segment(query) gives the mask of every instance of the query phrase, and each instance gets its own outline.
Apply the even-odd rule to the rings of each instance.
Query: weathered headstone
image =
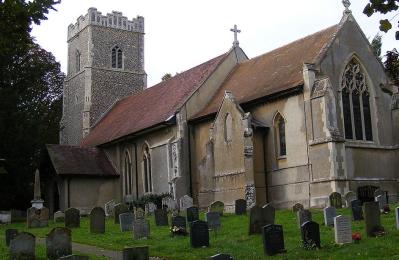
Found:
[[[352,242],[352,235],[351,222],[349,218],[341,215],[340,215],[334,218],[335,240],[336,245],[337,244],[341,244],[350,243]]]
[[[34,208],[36,207],[32,207],[27,210],[27,226],[28,228],[32,228],[47,227],[48,225],[49,216],[49,212],[48,208],[44,207],[43,207],[40,209]]]
[[[188,208],[193,206],[193,200],[190,196],[186,195],[185,195],[180,198],[180,209],[181,211],[185,211]]]
[[[138,247],[125,247],[123,250],[123,260],[149,260],[149,247],[147,246],[140,246]]]
[[[333,207],[327,207],[323,209],[324,217],[324,222],[326,226],[333,226],[334,224],[334,219],[337,215],[336,213],[336,209]]]
[[[235,214],[238,215],[246,214],[247,204],[246,200],[243,199],[239,199],[235,201]]]
[[[69,208],[65,210],[65,227],[70,228],[76,228],[80,227],[80,213],[78,209],[74,208]]]
[[[308,210],[299,210],[297,213],[297,219],[299,228],[301,228],[301,227],[305,222],[312,221],[312,215],[310,211]]]
[[[308,249],[321,248],[319,224],[315,222],[311,221],[306,221],[308,222],[303,223],[301,227],[301,233],[303,245],[305,249]]]
[[[157,209],[154,211],[155,221],[157,226],[168,226],[168,216],[167,209]]]
[[[116,204],[114,200],[110,200],[112,201],[107,202],[104,206],[106,216],[112,216],[114,211],[114,208]]]
[[[59,260],[89,260],[89,257],[87,256],[73,254],[73,255],[64,256],[59,258]]]
[[[398,206],[395,210],[396,220],[396,227],[398,231],[399,229],[399,208]]]
[[[18,234],[18,230],[16,229],[6,229],[5,234],[6,246],[9,246],[10,245],[10,241]]]
[[[346,207],[348,207],[348,209],[351,205],[351,201],[355,200],[357,199],[356,195],[353,191],[349,191],[345,194],[344,198],[345,196],[346,203]]]
[[[222,217],[223,215],[224,207],[224,203],[220,201],[216,201],[212,203],[209,207],[209,211],[212,212],[218,212]]]
[[[186,222],[186,218],[182,216],[175,216],[177,217],[172,217],[171,223],[172,221],[172,227],[174,227],[186,229],[187,227]]]
[[[105,233],[105,211],[100,207],[95,207],[91,210],[90,215],[90,233]]]
[[[192,222],[190,226],[190,243],[192,247],[209,247],[209,231],[207,223],[205,221],[197,220],[193,222]]]
[[[51,230],[49,234],[47,234],[46,239],[46,253],[47,259],[54,260],[58,259],[59,257],[71,255],[72,253],[72,249],[71,230],[67,228],[61,227],[56,227]]]
[[[208,225],[208,228],[214,230],[218,230],[220,228],[221,224],[220,217],[220,213],[218,212],[207,212],[205,215],[205,219]]]
[[[376,197],[380,195],[385,196],[385,192],[384,191],[380,189],[376,189],[374,192],[374,197]]]
[[[337,209],[342,208],[342,198],[341,194],[337,192],[334,192],[330,194],[329,198],[330,202],[330,206],[335,208]]]
[[[119,220],[120,228],[121,232],[130,231],[134,230],[133,229],[134,214],[131,212],[127,212],[119,215]]]
[[[381,227],[380,216],[380,212],[378,202],[365,202],[364,205],[364,210],[365,228],[367,236],[371,237],[374,236],[374,232],[378,230],[377,229]]]
[[[138,239],[147,238],[150,236],[150,227],[149,222],[145,219],[144,215],[144,211],[142,209],[138,209],[136,212],[136,218],[133,222],[133,233],[134,239]]]
[[[193,222],[194,221],[199,220],[199,211],[198,207],[192,206],[193,207],[188,207],[186,210],[187,221],[189,222]]]
[[[232,256],[228,254],[224,254],[220,253],[221,254],[217,254],[210,257],[211,260],[233,260],[233,257]]]
[[[167,197],[162,199],[162,208],[167,208],[168,211],[172,211],[177,209],[178,208],[177,205],[177,201],[169,197]]]
[[[375,197],[375,201],[378,203],[379,207],[380,210],[384,208],[385,205],[383,195],[379,195]]]
[[[269,205],[265,207],[261,208],[259,206],[255,205],[250,209],[249,224],[249,235],[256,234],[256,233],[260,234],[262,231],[262,227],[267,225],[270,224],[274,224],[275,214],[275,210],[273,206]]]
[[[62,211],[58,211],[54,213],[54,222],[58,223],[59,222],[64,222],[65,218],[65,214]]]
[[[264,252],[266,255],[273,256],[273,255],[285,252],[284,240],[283,231],[283,226],[279,225],[270,224],[263,227],[262,230],[263,244]]]
[[[35,259],[35,237],[33,234],[26,232],[23,232],[19,233],[11,240],[10,245],[10,260],[29,259]]]
[[[114,222],[115,224],[119,224],[119,215],[123,213],[129,212],[129,210],[126,204],[121,203],[114,205]]]
[[[156,209],[157,209],[156,205],[154,203],[150,202],[151,203],[147,203],[145,206],[145,212],[149,215],[153,214]]]
[[[304,210],[304,206],[302,204],[298,203],[296,203],[293,207],[292,209],[294,213],[295,213],[301,210]]]
[[[354,221],[358,221],[363,220],[362,202],[359,200],[354,200],[352,201],[351,202],[351,206],[352,218]]]

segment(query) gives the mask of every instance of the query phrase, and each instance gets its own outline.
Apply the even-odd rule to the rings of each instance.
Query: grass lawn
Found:
[[[248,236],[248,216],[238,216],[226,214],[222,218],[222,227],[218,234],[210,233],[210,247],[194,249],[190,247],[189,236],[183,237],[170,237],[169,227],[157,227],[154,222],[154,217],[149,217],[151,229],[151,238],[137,241],[133,239],[132,232],[119,232],[119,225],[114,224],[112,219],[107,219],[106,228],[106,234],[90,234],[88,218],[81,218],[81,228],[72,229],[72,238],[74,242],[115,250],[121,250],[126,246],[133,246],[146,245],[150,246],[150,255],[172,259],[208,259],[212,255],[219,253],[229,253],[236,259],[265,259],[263,251],[261,235]],[[281,259],[363,259],[370,258],[381,259],[386,258],[399,259],[399,232],[396,228],[394,208],[399,205],[391,205],[391,213],[381,216],[381,221],[387,232],[386,236],[375,238],[367,238],[364,229],[364,221],[358,222],[352,222],[352,231],[360,231],[362,238],[359,244],[335,245],[334,240],[334,229],[324,226],[322,210],[312,210],[313,220],[320,224],[321,243],[322,249],[309,251],[302,249],[300,231],[297,225],[295,214],[288,210],[276,210],[276,224],[283,225],[286,253],[274,257]],[[54,227],[61,224],[51,223],[49,228],[35,229],[27,229],[24,222],[7,225],[0,225],[0,231],[3,235],[6,228],[15,228],[33,233],[38,236],[43,237]],[[0,259],[6,254],[4,238],[0,243]],[[350,216],[349,209],[339,209],[338,214]],[[44,256],[44,247],[38,247],[37,251],[40,256]],[[200,219],[204,219],[203,213]]]

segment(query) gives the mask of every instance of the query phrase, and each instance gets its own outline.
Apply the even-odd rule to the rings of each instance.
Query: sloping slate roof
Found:
[[[152,87],[118,101],[106,115],[100,120],[86,137],[82,140],[81,145],[86,146],[93,146],[103,144],[156,125],[165,121],[175,114],[188,97],[201,85],[227,54],[226,53],[184,72],[181,73],[168,80],[162,82]]]
[[[303,63],[314,63],[325,51],[339,29],[339,25],[336,25],[301,39],[262,55],[249,60],[237,65],[235,69],[214,96],[206,107],[190,119],[197,119],[217,112],[224,95],[225,91],[231,91],[237,102],[241,104],[296,87],[303,84]]]
[[[119,176],[115,169],[109,160],[106,155],[101,149],[93,147],[85,147],[65,145],[47,145],[47,149],[51,160],[54,167],[58,175],[73,175],[106,176]]]

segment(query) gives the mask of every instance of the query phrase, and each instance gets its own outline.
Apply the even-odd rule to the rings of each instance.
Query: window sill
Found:
[[[285,155],[281,155],[283,156],[279,156],[278,155],[277,160],[283,160],[287,159],[287,156]]]
[[[399,149],[399,145],[393,145],[389,146],[385,145],[379,145],[372,141],[362,141],[346,140],[345,145],[345,147],[352,148],[358,148],[375,149],[379,149],[394,150]]]

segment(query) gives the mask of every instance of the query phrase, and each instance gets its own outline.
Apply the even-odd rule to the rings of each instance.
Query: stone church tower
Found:
[[[144,18],[139,16],[130,21],[119,12],[113,12],[104,16],[94,8],[90,8],[85,16],[80,16],[75,24],[69,25],[67,38],[68,46],[68,70],[66,79],[64,83],[63,102],[63,114],[60,126],[60,144],[77,145],[96,123],[112,106],[118,100],[133,93],[140,91],[146,87],[146,74],[144,70]]]

